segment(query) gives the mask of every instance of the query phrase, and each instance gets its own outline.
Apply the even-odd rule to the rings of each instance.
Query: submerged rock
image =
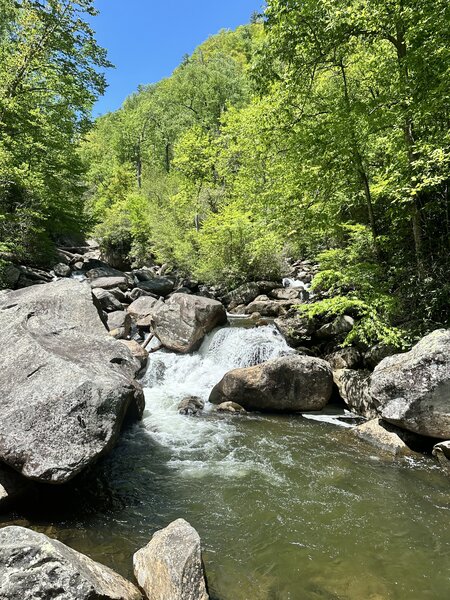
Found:
[[[314,410],[321,410],[331,398],[333,380],[330,366],[326,361],[306,356],[290,355],[274,359],[253,367],[236,369],[228,372],[212,391],[209,399],[212,404],[221,404],[225,402],[236,402],[247,410],[266,411],[298,412]]]
[[[188,353],[198,348],[206,335],[216,327],[227,322],[226,310],[220,302],[205,297],[183,294],[173,294],[153,315],[153,329],[156,336],[165,347],[176,352]]]
[[[396,431],[396,428],[382,421],[381,419],[375,418],[351,430],[361,438],[371,443],[375,446],[386,452],[395,456],[408,455],[414,455],[414,453],[405,443]]]
[[[128,414],[138,418],[142,414],[144,402],[142,389],[134,379],[136,364],[128,349],[123,345],[109,338],[93,302],[89,284],[66,279],[54,283],[27,288],[0,296],[0,346],[2,350],[2,368],[0,372],[0,420],[2,427],[0,438],[0,459],[29,478],[52,483],[62,483],[70,479],[110,449],[118,438],[124,418]]]
[[[164,529],[159,531],[154,534],[149,544],[134,554],[133,561],[135,577],[149,600],[209,600],[203,569],[200,538],[196,530],[183,519],[178,519]]]
[[[389,422],[421,435],[442,439],[450,439],[450,330],[436,330],[422,339],[411,351],[385,358],[376,368],[371,378],[370,393],[380,406],[383,419]]]
[[[5,600],[24,600],[49,599],[74,600],[142,600],[142,595],[137,587],[107,567],[96,562],[56,540],[22,527],[11,526],[0,529],[0,599]]]
[[[178,413],[185,415],[195,415],[199,413],[203,410],[204,406],[204,402],[199,398],[195,396],[188,396],[179,403],[178,408]]]

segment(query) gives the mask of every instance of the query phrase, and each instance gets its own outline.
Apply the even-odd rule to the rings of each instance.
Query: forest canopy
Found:
[[[98,69],[108,65],[104,51],[98,47],[81,14],[93,14],[92,2],[19,2],[0,0],[0,222],[3,250],[19,253],[24,261],[33,248],[63,231],[83,229],[99,239],[106,255],[120,255],[135,267],[156,259],[206,283],[232,287],[249,280],[280,278],[288,257],[317,259],[321,268],[312,285],[327,296],[304,311],[335,314],[351,310],[363,317],[359,336],[400,344],[402,338],[448,323],[450,226],[450,113],[450,5],[444,0],[268,0],[265,13],[235,31],[223,30],[203,43],[165,80],[141,87],[125,101],[121,109],[99,118],[88,132],[91,105],[106,83]]]

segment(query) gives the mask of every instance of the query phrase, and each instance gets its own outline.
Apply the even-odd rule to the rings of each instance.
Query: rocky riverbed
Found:
[[[143,418],[144,400],[141,377],[151,356],[150,375],[165,381],[166,359],[161,361],[161,373],[155,370],[154,356],[194,356],[212,331],[227,324],[227,314],[237,324],[262,328],[256,343],[245,347],[245,358],[234,362],[222,358],[223,370],[210,369],[211,378],[198,390],[186,371],[184,393],[177,392],[174,398],[181,419],[210,419],[213,414],[252,421],[251,413],[308,413],[313,420],[331,405],[352,411],[355,425],[358,417],[368,422],[350,428],[353,437],[370,441],[383,457],[416,457],[432,451],[444,474],[449,471],[450,409],[450,331],[438,329],[423,339],[409,353],[395,354],[391,348],[341,348],[342,340],[355,324],[350,314],[323,323],[300,318],[294,306],[312,300],[308,287],[315,268],[306,261],[294,266],[294,277],[282,282],[252,282],[225,294],[167,272],[165,266],[122,272],[102,262],[92,247],[60,250],[60,261],[50,273],[23,267],[9,269],[9,281],[16,290],[0,292],[0,335],[3,367],[0,377],[2,431],[0,437],[0,509],[8,512],[50,493],[48,486],[62,486],[97,468],[95,463],[113,449],[125,425]],[[113,574],[105,574],[100,565],[26,529],[2,528],[0,564],[0,596],[6,598],[33,598],[52,589],[46,563],[58,563],[58,584],[70,597],[147,598],[207,598],[207,585],[203,581],[198,535],[179,522],[156,555],[161,564],[151,566],[161,575],[142,575],[149,552],[139,554],[137,579],[141,589]],[[187,539],[193,541],[193,558],[182,549]],[[19,548],[20,543],[32,549],[27,557]],[[282,340],[281,346],[274,345],[269,336]],[[147,411],[157,410],[152,404],[147,397]],[[21,561],[10,560],[19,551]],[[173,591],[164,591],[172,580]],[[235,338],[240,348],[243,337]]]

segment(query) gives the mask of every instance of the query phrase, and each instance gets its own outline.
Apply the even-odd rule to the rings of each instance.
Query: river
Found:
[[[152,533],[180,516],[186,519],[200,532],[212,600],[443,600],[450,597],[450,507],[449,482],[430,458],[392,460],[358,439],[330,411],[330,419],[312,420],[300,416],[258,415],[216,415],[207,407],[204,416],[188,417],[177,414],[177,405],[184,396],[192,394],[207,400],[210,390],[230,368],[250,365],[291,352],[273,326],[250,329],[239,327],[221,329],[208,336],[199,352],[185,357],[162,351],[153,354],[145,377],[146,409],[143,422],[126,431],[116,449],[89,474],[14,517],[14,522],[45,532],[130,577],[132,552],[147,543]]]

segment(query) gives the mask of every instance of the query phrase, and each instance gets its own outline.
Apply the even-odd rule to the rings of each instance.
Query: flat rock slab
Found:
[[[370,393],[380,406],[383,419],[391,423],[420,435],[446,440],[450,438],[450,330],[441,329],[433,332],[425,337],[408,352],[387,357],[376,367],[371,379]]]
[[[49,537],[22,527],[11,526],[0,529],[0,599],[5,600],[33,600],[40,599],[69,600],[142,600],[142,594],[135,586],[107,567],[95,562],[86,556]]]
[[[326,361],[308,356],[290,355],[268,361],[253,367],[236,369],[226,373],[222,380],[213,388],[209,400],[213,404],[220,405],[225,402],[233,402],[237,403],[247,410],[252,411],[296,412],[322,410],[330,399],[332,393],[333,379],[330,365]]]
[[[149,600],[208,600],[209,598],[206,587],[201,556],[201,547],[200,538],[196,530],[183,519],[178,519],[162,530],[155,533],[148,545],[134,554],[133,561],[135,577]]]
[[[118,438],[125,415],[141,417],[144,403],[142,388],[133,380],[138,366],[126,347],[110,338],[93,303],[89,285],[72,280],[62,280],[57,282],[24,289],[0,295],[0,343],[2,368],[0,372],[0,459],[29,478],[51,483],[62,483],[70,479],[111,448]]]
[[[367,441],[387,453],[396,456],[414,455],[415,453],[410,449],[396,432],[394,427],[377,418],[375,418],[351,430],[359,437]]]

